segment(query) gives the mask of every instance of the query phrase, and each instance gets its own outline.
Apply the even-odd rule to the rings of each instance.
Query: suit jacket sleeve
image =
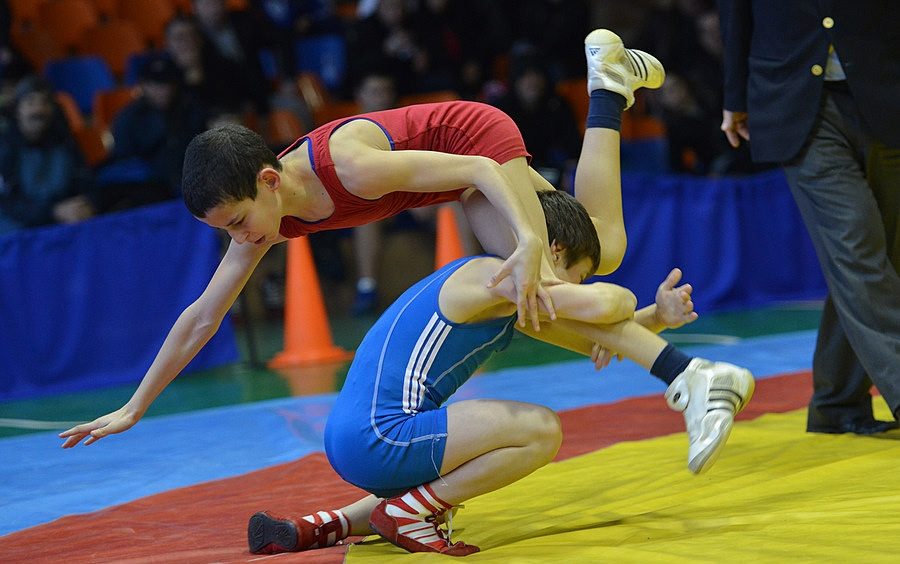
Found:
[[[718,0],[721,31],[724,49],[723,57],[724,75],[724,109],[732,111],[747,111],[747,95],[748,61],[753,24],[751,11],[750,0]]]

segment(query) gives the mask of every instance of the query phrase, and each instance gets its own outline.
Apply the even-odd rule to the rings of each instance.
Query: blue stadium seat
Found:
[[[111,71],[103,59],[97,56],[73,56],[49,62],[44,69],[45,76],[55,89],[67,92],[71,95],[84,115],[91,115],[94,95],[99,91],[113,89],[117,84]]]
[[[279,78],[279,71],[277,59],[275,52],[273,50],[264,48],[259,50],[258,56],[263,72],[264,76],[268,79],[273,81]]]
[[[125,86],[134,86],[138,83],[138,78],[142,69],[146,62],[156,56],[162,55],[162,51],[146,51],[131,55],[127,60],[123,80]]]
[[[316,74],[331,92],[337,92],[340,88],[344,79],[346,63],[345,56],[345,40],[340,34],[327,34],[298,40],[295,45],[296,63],[296,72],[311,72]]]

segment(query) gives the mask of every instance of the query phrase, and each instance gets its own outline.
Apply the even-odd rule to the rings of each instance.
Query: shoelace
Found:
[[[454,509],[460,509],[464,508],[464,505],[458,505],[441,511],[426,518],[426,520],[434,524],[438,535],[447,542],[448,546],[453,544],[451,538],[453,528],[452,524]],[[443,519],[442,524],[446,525],[447,529],[445,534],[444,530],[439,526],[441,523],[440,519]]]

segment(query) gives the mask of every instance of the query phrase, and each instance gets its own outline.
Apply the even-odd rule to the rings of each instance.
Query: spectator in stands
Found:
[[[86,196],[91,188],[90,172],[55,99],[53,90],[49,83],[39,77],[28,77],[17,86],[15,98],[15,118],[10,128],[0,139],[0,234],[30,227],[58,223],[74,223],[94,216],[94,208]]]
[[[326,0],[254,0],[253,7],[270,25],[269,32],[276,37],[273,50],[278,59],[277,63],[283,76],[293,76],[296,71],[296,58],[295,54],[296,42],[303,38],[323,34],[343,34],[342,24],[333,11],[333,2]]]
[[[581,77],[583,73],[583,53],[576,42],[571,41],[573,37],[582,37],[590,31],[590,8],[588,0],[501,0],[502,9],[509,19],[512,29],[512,49],[531,48],[553,57],[548,62],[550,76],[554,81],[565,78]]]
[[[505,111],[519,127],[532,158],[531,166],[557,188],[571,188],[570,179],[578,159],[581,147],[581,135],[573,113],[567,102],[554,92],[544,57],[535,53],[529,53],[512,60],[509,92],[495,104]]]
[[[218,60],[216,64],[210,66],[214,71],[224,73],[215,79],[227,82],[227,87],[240,96],[241,101],[261,115],[269,114],[272,86],[270,80],[265,76],[260,59],[260,50],[273,46],[265,32],[264,19],[254,18],[250,11],[229,11],[224,0],[192,0],[193,11],[204,43],[209,56],[215,56]]]
[[[347,30],[347,61],[348,83],[355,89],[371,68],[384,68],[391,74],[401,95],[417,91],[419,84],[419,76],[428,67],[427,52],[416,41],[418,36],[410,25],[408,8],[404,0],[380,0],[372,14],[362,18],[356,22]]]
[[[188,144],[193,137],[207,128],[207,113],[195,99],[182,93],[179,85],[180,73],[174,62],[164,54],[149,58],[139,73],[139,96],[119,112],[112,125],[113,145],[107,165],[100,171],[98,179],[105,185],[101,194],[102,209],[119,209],[179,197],[183,156]]]
[[[190,94],[207,107],[220,109],[222,111],[228,110],[238,113],[243,102],[239,91],[228,87],[228,72],[224,65],[204,43],[196,20],[190,15],[178,15],[167,24],[165,36],[165,51],[180,70],[184,93]]]
[[[657,115],[665,126],[669,168],[672,172],[705,175],[751,172],[765,167],[752,165],[747,147],[731,152],[719,129],[723,96],[722,47],[717,11],[713,0],[668,0],[657,3],[649,12],[642,26],[636,43],[651,52],[660,53],[666,65],[667,81],[657,93],[648,93],[648,107],[653,114]]]
[[[496,3],[479,0],[418,0],[411,16],[411,26],[416,32],[418,42],[427,54],[429,81],[422,87],[430,90],[445,89],[455,90],[464,99],[475,99],[480,95],[484,83],[492,78],[494,58],[507,49],[509,42],[509,27]]]
[[[0,0],[0,134],[3,134],[13,120],[15,97],[15,88],[19,81],[31,72],[29,66],[12,45],[11,38],[12,15],[7,1]]]

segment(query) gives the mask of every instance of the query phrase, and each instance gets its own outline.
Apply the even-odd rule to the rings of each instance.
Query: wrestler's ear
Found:
[[[278,171],[271,167],[263,167],[257,175],[257,180],[266,188],[275,191],[280,185],[281,178],[279,171]]]
[[[560,264],[565,258],[566,247],[554,240],[550,243],[551,257],[554,265]]]

